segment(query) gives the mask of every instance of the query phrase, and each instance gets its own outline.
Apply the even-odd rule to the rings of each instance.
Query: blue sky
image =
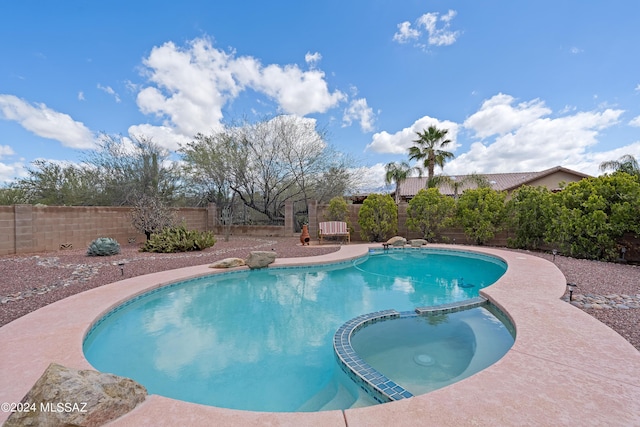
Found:
[[[366,0],[212,2],[208,1],[25,1],[0,3],[0,161],[0,183],[23,175],[33,159],[79,161],[101,133],[124,136],[143,135],[173,151],[198,132],[211,133],[223,123],[243,118],[254,120],[283,113],[309,118],[327,131],[329,142],[365,168],[371,185],[381,182],[385,163],[403,160],[416,132],[432,125],[448,129],[456,158],[445,166],[445,174],[534,171],[560,165],[590,174],[598,174],[598,163],[630,153],[640,159],[640,30],[637,25],[640,3],[636,0],[442,1]]]

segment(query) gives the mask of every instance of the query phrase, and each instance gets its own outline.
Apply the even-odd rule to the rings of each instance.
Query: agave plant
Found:
[[[120,253],[120,245],[116,240],[112,238],[100,237],[91,242],[87,250],[87,256],[106,256],[118,254]]]

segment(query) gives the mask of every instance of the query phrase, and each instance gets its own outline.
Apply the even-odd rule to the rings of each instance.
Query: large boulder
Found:
[[[222,260],[221,260],[214,263],[209,266],[211,268],[231,268],[235,267],[244,266],[245,264],[245,260],[240,258],[227,258]]]
[[[3,426],[101,426],[125,414],[133,409],[146,398],[147,392],[143,386],[130,379],[90,370],[75,370],[52,362],[21,402],[28,402],[30,410],[12,413]]]
[[[422,239],[411,239],[410,242],[411,247],[420,247],[424,245],[427,245],[428,242],[426,240]]]
[[[403,237],[399,236],[395,236],[391,238],[385,243],[395,247],[399,247],[404,246],[407,242],[407,240]]]
[[[266,267],[275,261],[277,254],[271,251],[251,251],[248,257],[245,261],[246,265],[253,269]]]

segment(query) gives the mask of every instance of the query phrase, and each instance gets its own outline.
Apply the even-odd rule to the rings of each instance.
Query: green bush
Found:
[[[122,251],[119,244],[115,239],[103,237],[100,237],[91,242],[88,247],[86,255],[89,256],[108,256],[118,254]]]
[[[336,196],[330,200],[327,211],[325,215],[325,221],[341,221],[348,222],[349,212],[348,205],[345,199],[340,196]]]
[[[398,221],[397,207],[390,195],[374,194],[370,194],[364,201],[363,205],[359,212],[358,218],[358,222],[361,228],[360,234],[363,239],[376,242],[385,240],[397,233]]]
[[[455,205],[454,199],[448,196],[442,194],[435,188],[422,189],[410,200],[407,212],[407,225],[410,230],[415,231],[419,231],[425,240],[432,241],[438,231],[445,223],[453,212]]]
[[[214,245],[216,241],[213,233],[209,231],[203,232],[195,230],[188,230],[184,224],[179,226],[167,227],[160,232],[151,235],[151,238],[147,240],[141,250],[144,252],[169,253],[192,251],[199,251],[205,249]]]
[[[573,257],[592,259],[616,260],[619,255],[618,241],[627,233],[640,234],[640,183],[636,177],[623,173],[615,174],[586,179],[570,184],[563,190],[553,195],[553,212],[546,236],[548,242],[555,245],[564,253]]]
[[[539,249],[544,242],[546,233],[550,223],[552,215],[554,211],[552,197],[552,193],[545,187],[533,187],[525,185],[514,191],[511,200],[507,203],[508,223],[514,231],[515,236],[509,239],[508,243],[510,247],[535,250]]]
[[[476,244],[481,245],[486,243],[495,236],[495,233],[501,230],[503,224],[505,208],[505,193],[496,191],[490,188],[467,189],[458,199],[455,217],[456,223],[463,227],[466,236],[475,241]]]

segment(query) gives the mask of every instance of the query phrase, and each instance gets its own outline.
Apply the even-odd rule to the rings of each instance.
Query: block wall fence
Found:
[[[79,207],[28,205],[0,206],[0,255],[22,254],[57,251],[65,249],[86,249],[91,241],[99,237],[110,237],[115,239],[122,245],[143,243],[145,239],[144,234],[139,233],[131,227],[130,207]],[[185,222],[188,228],[204,231],[212,230],[218,239],[223,239],[224,231],[220,218],[220,211],[215,204],[210,204],[205,208],[177,208],[177,219]],[[285,206],[285,226],[235,225],[231,227],[230,234],[234,237],[290,237],[298,235],[294,230],[293,204],[288,202]],[[326,215],[329,206],[312,201],[309,205],[309,231],[313,241],[317,237],[318,223],[327,220]],[[398,235],[411,239],[421,237],[418,233],[408,230],[406,224],[408,203],[401,203],[398,207]],[[350,204],[348,208],[352,242],[362,242],[358,220],[358,214],[362,205]],[[441,231],[440,240],[460,244],[473,244],[460,228],[448,228]],[[627,260],[636,262],[640,261],[640,238],[631,235],[625,237],[625,243],[628,247]],[[493,246],[506,246],[508,237],[513,234],[508,230],[500,233],[487,244]]]
[[[96,207],[25,205],[0,206],[0,255],[20,254],[57,251],[67,249],[86,249],[91,242],[99,237],[110,237],[116,239],[121,245],[130,244],[142,244],[145,240],[145,235],[135,230],[131,224],[131,207]],[[223,232],[218,210],[214,203],[205,208],[176,208],[178,222],[184,222],[188,228],[203,231],[212,230],[219,239]],[[293,236],[293,205],[288,202],[285,208],[285,226],[233,226],[230,231],[232,236],[253,236],[262,237],[279,236]]]
[[[20,254],[57,251],[67,249],[86,249],[90,242],[99,237],[110,237],[116,239],[121,245],[144,243],[145,237],[131,226],[130,207],[87,207],[65,206],[23,205],[0,206],[0,255]],[[205,208],[177,208],[177,217],[179,221],[184,221],[188,228],[204,231],[213,231],[219,239],[224,233],[220,218],[220,211],[214,203]],[[285,226],[235,225],[231,227],[230,236],[275,237],[290,237],[295,235],[292,203],[286,203],[285,208]],[[313,239],[317,236],[317,227],[319,222],[326,220],[325,214],[329,207],[313,201],[309,207],[309,232]],[[349,220],[351,228],[351,241],[362,241],[358,222],[358,213],[361,205],[349,205]],[[417,233],[409,231],[406,226],[406,213],[408,204],[402,202],[399,206],[399,227],[398,234],[410,238],[420,237]],[[461,243],[471,243],[460,229],[449,229],[442,233],[452,242]],[[506,245],[507,234],[503,233],[490,243],[494,245]]]

